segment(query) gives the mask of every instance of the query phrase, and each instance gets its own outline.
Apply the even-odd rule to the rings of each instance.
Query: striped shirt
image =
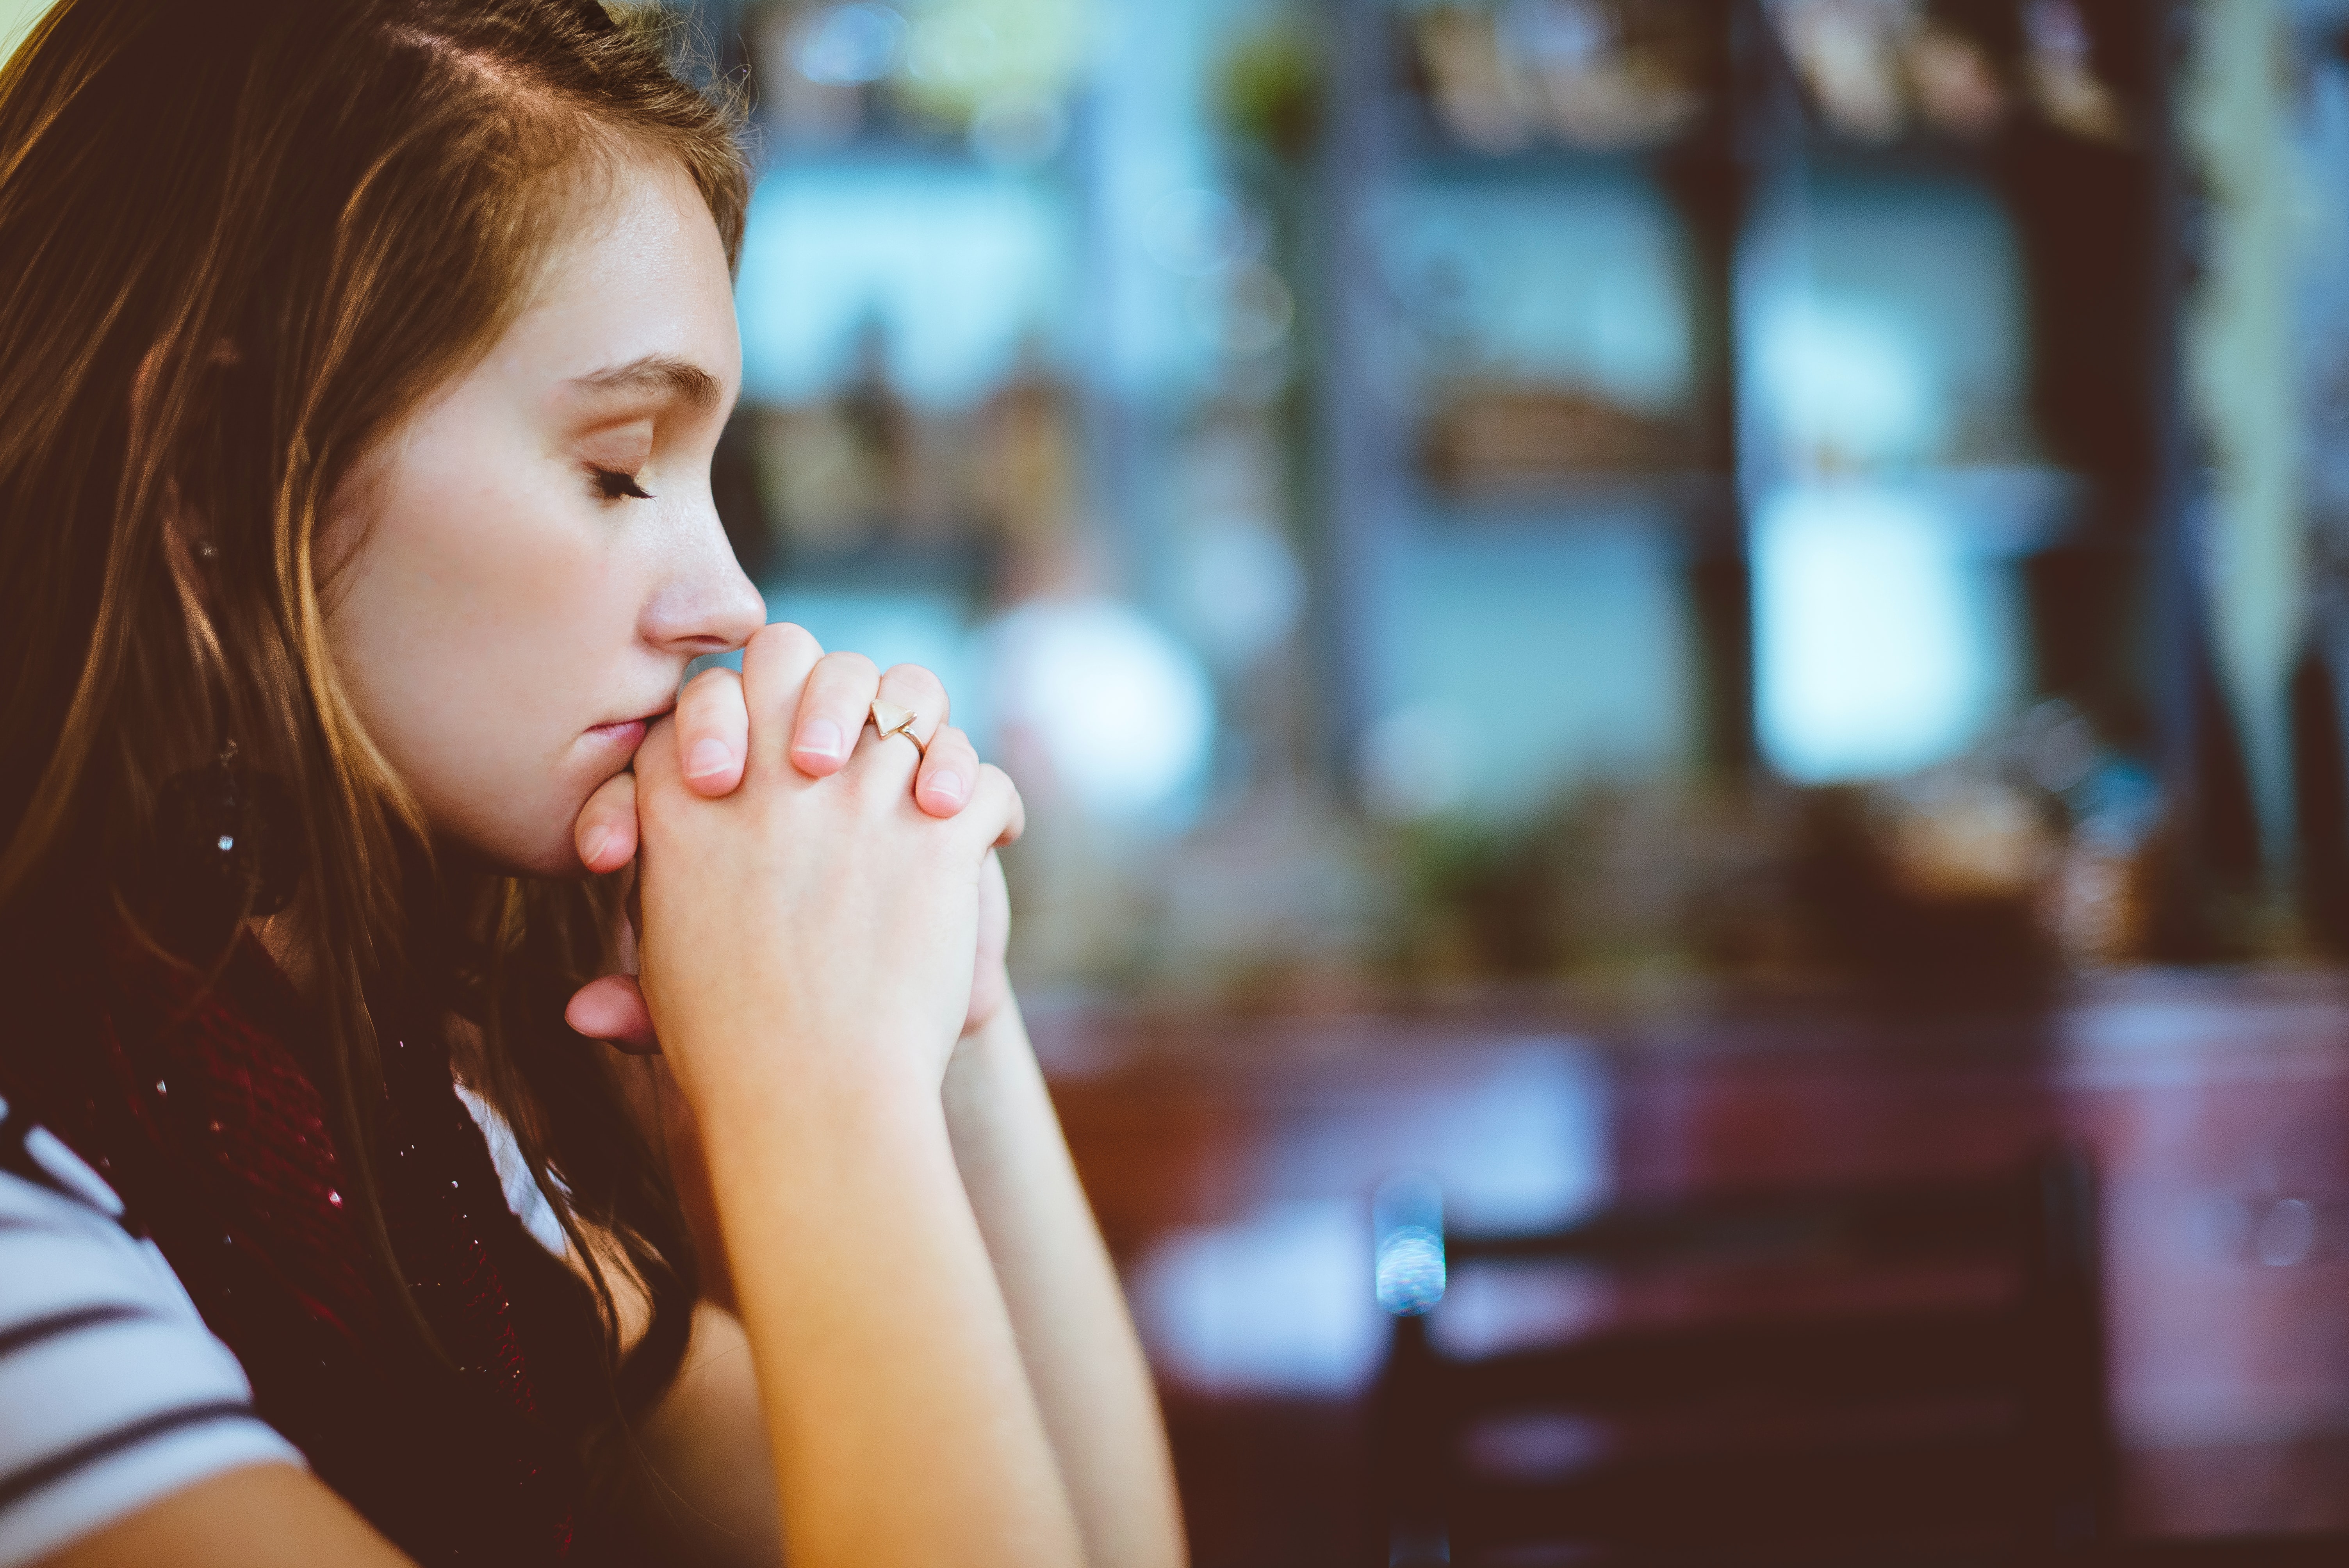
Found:
[[[0,1097],[0,1568],[20,1568],[182,1489],[225,1471],[260,1463],[305,1464],[301,1453],[254,1412],[251,1387],[234,1354],[210,1332],[160,1250],[124,1226],[124,1205],[104,1181],[55,1136],[12,1115]],[[508,1203],[538,1242],[560,1256],[567,1241],[503,1118],[461,1082],[457,1093],[484,1134]]]
[[[0,1099],[0,1568],[30,1563],[195,1481],[260,1462],[303,1464],[297,1450],[254,1412],[251,1387],[234,1355],[211,1334],[159,1250],[122,1227],[122,1204],[103,1181],[52,1135],[10,1116]]]

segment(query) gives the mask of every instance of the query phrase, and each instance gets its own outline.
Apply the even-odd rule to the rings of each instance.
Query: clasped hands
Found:
[[[763,628],[745,648],[741,675],[718,667],[695,676],[638,748],[633,770],[610,779],[582,807],[574,833],[583,865],[602,873],[638,861],[642,982],[625,974],[599,977],[573,995],[565,1017],[576,1031],[633,1052],[663,1049],[654,1020],[708,1019],[720,1033],[761,1032],[783,1022],[848,1036],[896,1023],[923,1035],[936,1023],[941,1052],[987,1023],[1009,995],[1002,962],[1009,913],[995,846],[1017,837],[1023,821],[1018,793],[949,723],[947,696],[934,674],[912,665],[880,672],[861,654],[826,654],[805,629],[781,623]],[[916,745],[864,727],[875,697],[914,712]]]

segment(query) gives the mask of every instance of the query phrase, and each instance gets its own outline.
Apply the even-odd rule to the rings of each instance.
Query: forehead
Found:
[[[739,381],[740,352],[724,244],[706,202],[681,166],[667,157],[630,156],[579,183],[570,222],[551,252],[530,297],[493,354],[508,369],[559,381],[593,377],[622,364],[661,359],[698,367],[716,379],[729,397]]]

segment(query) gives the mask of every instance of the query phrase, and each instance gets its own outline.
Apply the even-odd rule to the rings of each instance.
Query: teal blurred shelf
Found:
[[[1724,472],[1694,470],[1682,472],[1578,476],[1525,490],[1459,495],[1421,483],[1406,491],[1408,511],[1423,524],[1445,530],[1492,531],[1558,530],[1640,525],[1668,529],[1707,529],[1725,526],[1738,499],[1734,480]]]

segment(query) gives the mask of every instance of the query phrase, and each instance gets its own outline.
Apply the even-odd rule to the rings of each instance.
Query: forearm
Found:
[[[1186,1555],[1160,1411],[1115,1273],[1086,1202],[1016,1004],[1009,1001],[980,1034],[966,1039],[946,1079],[945,1109],[956,1159],[1080,1528],[1091,1568],[1181,1568]]]
[[[707,1157],[768,1428],[790,1562],[799,1565],[945,1563],[1071,1568],[1082,1558],[1070,1507],[934,1095],[835,1055],[806,1070],[699,1097]]]

